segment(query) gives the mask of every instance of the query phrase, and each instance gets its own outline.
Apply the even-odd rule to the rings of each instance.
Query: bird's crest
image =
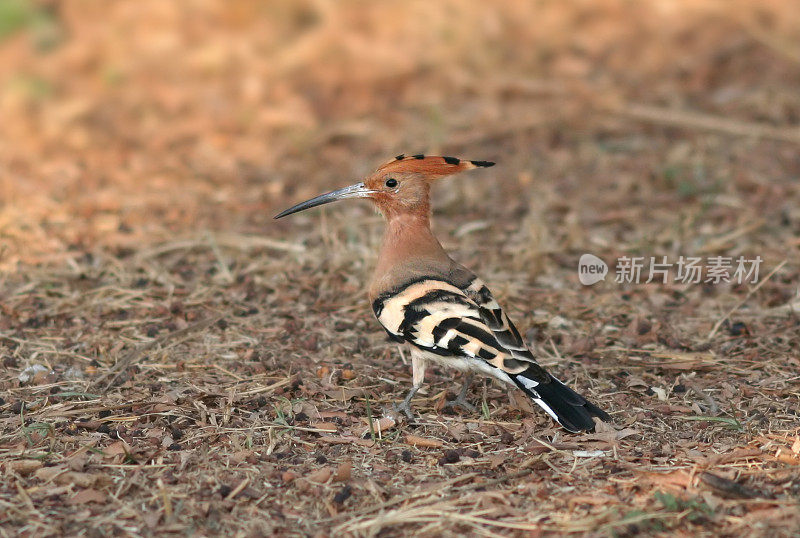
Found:
[[[418,173],[430,178],[438,178],[468,170],[478,167],[490,167],[496,163],[489,161],[465,160],[454,157],[444,156],[427,156],[420,154],[407,156],[402,153],[394,159],[380,166],[376,172],[401,172]]]

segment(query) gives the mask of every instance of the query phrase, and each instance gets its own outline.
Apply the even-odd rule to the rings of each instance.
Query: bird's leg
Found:
[[[401,404],[395,406],[397,412],[403,412],[409,420],[413,420],[414,416],[411,410],[411,400],[420,389],[424,379],[427,363],[427,361],[417,353],[412,350],[411,354],[412,368],[412,378],[413,386]]]
[[[454,400],[448,401],[445,405],[445,407],[455,407],[457,406],[471,412],[476,412],[477,408],[472,404],[468,402],[466,396],[474,376],[472,372],[465,373],[465,378],[461,389],[458,395]]]

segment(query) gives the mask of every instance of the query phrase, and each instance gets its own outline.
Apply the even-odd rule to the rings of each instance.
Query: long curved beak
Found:
[[[283,211],[274,217],[275,220],[289,215],[295,213],[325,204],[348,198],[361,198],[368,197],[373,191],[365,187],[364,183],[358,183],[347,187],[329,192],[300,203]]]

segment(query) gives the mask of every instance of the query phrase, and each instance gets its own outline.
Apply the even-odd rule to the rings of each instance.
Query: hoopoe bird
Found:
[[[554,377],[538,364],[519,332],[480,278],[450,257],[430,229],[430,187],[437,179],[467,170],[494,166],[493,162],[424,155],[399,156],[382,165],[362,182],[309,199],[275,215],[276,219],[314,207],[347,198],[367,198],[375,204],[387,221],[383,243],[369,289],[369,296],[375,316],[392,339],[410,347],[413,386],[397,409],[412,419],[411,401],[423,383],[427,364],[434,363],[466,371],[466,379],[457,399],[448,404],[475,410],[465,399],[473,373],[485,374],[520,389],[557,422],[571,432],[588,431],[594,428],[593,416],[609,422],[609,415]]]

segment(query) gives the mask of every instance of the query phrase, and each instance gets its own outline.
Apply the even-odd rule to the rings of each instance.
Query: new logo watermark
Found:
[[[737,258],[720,256],[699,257],[681,256],[674,261],[669,261],[667,256],[635,257],[622,256],[616,260],[614,282],[619,283],[645,284],[655,282],[665,284],[669,283],[690,284],[705,283],[709,284],[730,283],[742,284],[751,283],[758,283],[760,266],[763,260],[759,255],[749,259],[742,255]],[[578,278],[582,285],[589,286],[605,279],[609,269],[607,264],[597,256],[587,253],[580,257],[578,265]]]
[[[588,286],[592,285],[602,280],[604,280],[608,272],[608,266],[603,260],[592,254],[587,253],[580,256],[578,267],[578,277],[581,284]]]

